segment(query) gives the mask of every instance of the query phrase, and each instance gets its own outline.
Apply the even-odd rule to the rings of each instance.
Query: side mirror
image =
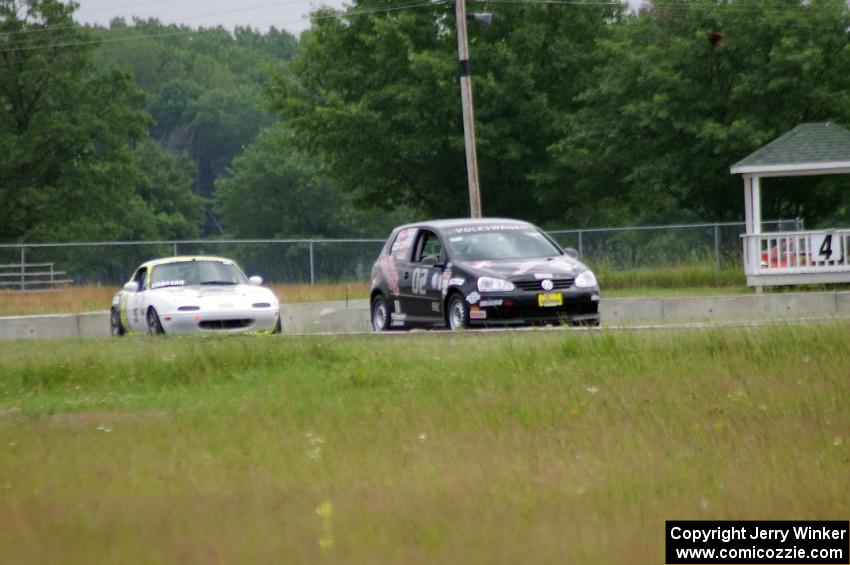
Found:
[[[579,254],[577,250],[576,249],[571,247],[568,247],[564,249],[564,250],[567,255],[574,259],[578,259],[579,258]]]
[[[138,283],[135,281],[130,281],[126,283],[125,283],[123,287],[123,291],[134,293],[138,291]]]
[[[248,280],[249,285],[256,286],[260,286],[264,283],[262,277],[258,276],[254,275],[256,276],[251,276]]]

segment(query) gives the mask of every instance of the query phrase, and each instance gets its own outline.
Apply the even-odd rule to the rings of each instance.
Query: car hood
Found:
[[[272,291],[267,288],[248,285],[188,285],[186,286],[176,286],[164,287],[150,291],[166,298],[173,300],[188,300],[225,297],[244,298],[252,300],[263,299],[267,301],[271,299],[277,300]]]
[[[488,276],[510,280],[538,279],[551,278],[573,278],[582,272],[589,269],[582,263],[567,256],[554,256],[552,257],[523,260],[475,261],[456,262],[459,267],[481,276]]]

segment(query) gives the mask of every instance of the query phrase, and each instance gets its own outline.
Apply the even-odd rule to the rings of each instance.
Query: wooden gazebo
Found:
[[[833,229],[814,231],[776,232],[763,233],[761,223],[761,179],[766,177],[850,174],[850,131],[833,123],[803,123],[731,166],[731,174],[743,174],[746,224],[746,233],[742,235],[744,254],[744,267],[748,285],[758,287],[773,285],[784,285],[850,282],[850,229]]]

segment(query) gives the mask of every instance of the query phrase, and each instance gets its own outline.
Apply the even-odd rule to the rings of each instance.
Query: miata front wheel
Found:
[[[147,324],[147,333],[152,336],[161,335],[165,333],[160,322],[157,312],[154,308],[149,308],[147,312],[146,318]]]

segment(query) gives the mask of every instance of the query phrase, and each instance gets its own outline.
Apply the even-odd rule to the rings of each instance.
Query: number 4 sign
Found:
[[[833,233],[811,235],[811,248],[814,252],[814,257],[816,261],[831,261],[838,260],[841,256],[842,251],[841,248],[842,238],[835,238]]]

